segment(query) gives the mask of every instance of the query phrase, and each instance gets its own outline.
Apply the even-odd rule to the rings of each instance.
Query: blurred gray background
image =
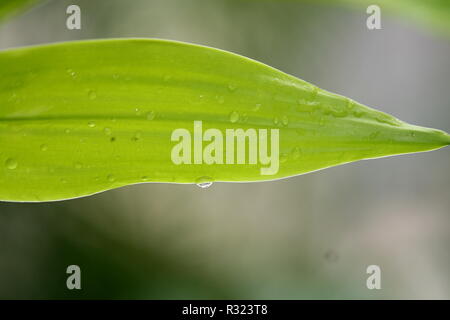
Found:
[[[36,204],[0,203],[0,298],[42,298],[259,299],[395,299],[450,299],[450,147],[438,151],[359,162],[275,182],[235,184],[217,183],[205,190],[193,185],[145,184],[127,187],[80,199],[61,202]],[[136,1],[114,0],[61,0],[48,2],[0,25],[0,49],[65,40],[119,37],[147,37],[179,40],[225,49],[260,61],[317,85],[393,115],[411,123],[450,131],[450,38],[425,28],[406,18],[382,12],[382,30],[367,30],[365,8],[353,8],[330,4],[317,5],[300,1],[165,0]],[[66,9],[69,4],[79,4],[82,12],[82,29],[74,32],[66,29]],[[82,271],[82,291],[66,290],[66,266],[78,264]],[[382,290],[367,290],[366,285],[366,267],[372,264],[380,265],[382,273]]]

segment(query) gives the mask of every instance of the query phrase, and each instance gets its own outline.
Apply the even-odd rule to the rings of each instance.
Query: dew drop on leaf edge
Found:
[[[203,189],[206,188],[208,188],[214,183],[210,182],[205,182],[201,183],[198,183],[197,186]]]
[[[201,177],[196,180],[196,185],[201,188],[203,189],[208,188],[213,184],[213,179],[209,177],[203,176],[205,177]]]

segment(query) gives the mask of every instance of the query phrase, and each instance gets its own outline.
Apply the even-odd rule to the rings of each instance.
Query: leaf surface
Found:
[[[0,199],[11,201],[43,201],[68,199],[140,182],[202,183],[216,181],[259,181],[283,178],[358,160],[436,149],[450,144],[450,136],[442,131],[407,124],[389,115],[364,106],[347,98],[322,90],[311,84],[251,59],[216,49],[172,41],[140,39],[117,39],[62,43],[9,50],[0,53]],[[192,163],[194,159],[194,141],[201,144],[202,155],[211,141],[194,138],[194,121],[202,121],[202,134],[211,128],[223,135],[223,163],[175,164],[172,157],[173,149],[181,140],[172,141],[173,131],[184,128],[192,134]],[[268,168],[258,156],[256,164],[250,162],[251,143],[247,140],[244,163],[226,163],[226,152],[232,150],[236,156],[238,143],[231,149],[225,145],[226,129],[255,130],[260,139],[256,148],[271,147],[270,133],[273,128],[279,132],[279,168],[274,174],[262,174],[262,168]],[[265,141],[260,129],[268,131]]]

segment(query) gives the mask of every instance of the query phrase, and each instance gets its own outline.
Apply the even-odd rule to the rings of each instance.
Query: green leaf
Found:
[[[0,52],[0,199],[12,201],[43,201],[73,198],[135,183],[148,182],[201,183],[216,181],[259,181],[283,178],[358,160],[436,149],[450,144],[450,136],[441,131],[410,125],[382,112],[371,109],[344,97],[319,89],[313,85],[253,60],[217,49],[163,40],[123,39],[74,42],[24,48]],[[225,145],[226,129],[254,129],[260,140],[256,147],[259,153],[265,147],[276,147],[275,132],[279,134],[279,167],[270,174],[261,173],[268,167],[258,153],[256,165],[248,162],[254,144],[247,143],[244,163],[212,164],[174,164],[172,154],[179,141],[170,141],[174,130],[186,128],[199,147],[201,140],[194,137],[194,121],[202,121],[202,132],[212,128],[224,137],[222,160],[227,152],[239,152]],[[191,148],[191,159],[196,155],[203,156],[210,142],[203,142],[200,154]],[[271,164],[276,164],[275,155]]]
[[[37,4],[40,0],[1,0],[0,3],[0,21],[16,14],[21,11],[25,10],[33,5]]]

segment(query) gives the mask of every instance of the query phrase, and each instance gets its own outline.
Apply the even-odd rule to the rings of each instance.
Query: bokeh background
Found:
[[[204,190],[194,185],[146,184],[131,186],[76,200],[37,204],[0,203],[0,298],[41,299],[55,298],[224,299],[450,299],[450,147],[438,151],[358,162],[275,182],[233,184],[217,183]],[[59,0],[47,2],[0,25],[0,49],[65,40],[120,37],[153,37],[185,41],[228,50],[258,60],[327,89],[394,115],[408,122],[450,131],[450,37],[400,15],[382,10],[382,30],[367,30],[365,7],[340,6],[337,2],[320,3],[296,1],[168,0]],[[72,264],[80,265],[82,275],[82,291],[66,289],[66,267]],[[367,290],[366,285],[366,267],[372,264],[380,265],[382,273],[382,290]],[[78,3],[82,12],[82,30],[66,30],[66,7]]]

